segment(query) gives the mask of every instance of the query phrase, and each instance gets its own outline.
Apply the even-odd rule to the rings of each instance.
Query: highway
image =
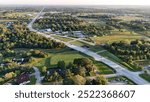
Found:
[[[121,66],[118,64],[108,59],[101,56],[94,52],[82,47],[70,44],[69,42],[65,42],[58,39],[56,39],[50,35],[48,35],[44,33],[39,32],[36,30],[32,28],[32,25],[39,16],[40,16],[44,9],[42,9],[38,15],[30,22],[32,23],[29,23],[28,27],[30,31],[38,32],[37,33],[37,34],[44,36],[48,38],[50,38],[58,42],[62,42],[63,43],[70,48],[83,53],[94,58],[96,61],[99,61],[104,63],[109,66],[115,70],[117,71],[115,72],[119,75],[125,76],[130,79],[134,82],[139,85],[143,85],[148,84],[150,83],[148,82],[139,76],[139,74],[142,72],[134,72],[130,71],[126,68],[122,66]]]

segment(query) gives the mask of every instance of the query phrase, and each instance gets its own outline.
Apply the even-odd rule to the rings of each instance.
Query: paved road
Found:
[[[74,45],[71,44],[67,42],[64,42],[60,40],[56,39],[49,35],[47,35],[44,33],[38,32],[38,31],[33,29],[32,26],[32,25],[36,19],[40,16],[44,9],[42,9],[40,13],[34,18],[28,26],[28,27],[30,30],[31,31],[37,32],[37,34],[39,34],[48,38],[50,38],[56,40],[56,41],[64,43],[64,44],[70,48],[75,49],[73,50],[79,51],[87,55],[92,57],[97,61],[98,61],[102,62],[111,67],[115,70],[116,70],[117,73],[121,75],[125,76],[135,82],[135,83],[140,85],[149,84],[147,81],[140,77],[139,76],[139,71],[138,73],[136,72],[132,72],[128,70],[126,69],[128,68],[123,67],[116,63],[112,61],[101,56],[96,53],[82,47],[81,47]]]
[[[41,85],[42,78],[41,77],[39,69],[37,67],[33,67],[33,68],[35,71],[36,84],[37,85]]]

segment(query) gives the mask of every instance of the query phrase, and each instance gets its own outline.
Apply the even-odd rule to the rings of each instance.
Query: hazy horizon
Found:
[[[145,5],[150,6],[150,1],[148,0],[54,0],[56,1],[52,0],[2,0],[4,1],[0,1],[0,5],[140,5],[138,6],[143,5],[143,6]]]

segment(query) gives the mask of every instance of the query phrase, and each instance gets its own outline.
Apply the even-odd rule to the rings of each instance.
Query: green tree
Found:
[[[58,68],[65,69],[66,67],[65,61],[58,61],[57,66]]]
[[[107,83],[107,79],[103,76],[98,76],[95,81],[96,81],[96,85],[106,85]]]
[[[85,85],[86,81],[87,80],[83,77],[79,75],[75,75],[74,77],[73,75],[73,80],[75,85]]]

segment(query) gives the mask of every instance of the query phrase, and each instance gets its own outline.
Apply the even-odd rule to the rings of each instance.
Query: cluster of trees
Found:
[[[145,40],[137,40],[133,41],[125,41],[115,42],[111,44],[105,44],[107,45],[103,46],[111,52],[115,54],[119,57],[126,62],[131,63],[129,64],[134,64],[134,61],[139,60],[149,60],[150,58],[150,42]]]
[[[69,63],[67,66],[66,63],[63,61],[59,61],[57,65],[58,70],[56,71],[52,74],[46,74],[45,79],[44,77],[44,81],[53,82],[61,82],[61,80],[64,85],[86,85],[84,84],[91,85],[98,85],[103,84],[101,85],[107,84],[107,80],[103,77],[101,76],[97,76],[97,77],[95,76],[95,78],[96,79],[90,79],[92,80],[85,78],[88,76],[93,76],[91,75],[96,75],[95,71],[96,67],[90,59],[86,58],[76,58],[78,59],[74,59],[73,63]],[[51,70],[50,68],[49,70]]]
[[[17,75],[13,72],[8,72],[10,73],[6,73],[3,77],[0,77],[0,84],[1,84],[7,81],[8,80],[9,80],[15,77]]]
[[[109,30],[113,30],[114,28],[114,27],[120,30],[123,29],[129,28],[134,31],[143,31],[150,30],[150,23],[146,21],[142,20],[136,20],[125,22],[120,19],[114,19],[115,16],[113,15],[100,15],[90,14],[92,15],[80,16],[78,17],[82,18],[95,19],[104,21],[105,23],[106,21],[107,29]]]
[[[150,30],[150,23],[149,22],[140,20],[135,20],[137,21],[125,22],[120,23],[125,26],[130,27],[130,29],[131,29],[135,31],[143,31]]]
[[[37,33],[32,32],[31,33],[25,25],[17,24],[13,24],[8,27],[6,28],[0,28],[1,29],[2,29],[0,33],[0,50],[4,50],[14,48],[42,48],[46,49],[51,48],[59,48],[64,47],[64,44],[57,42],[53,40],[47,38],[40,35],[35,34]],[[5,26],[4,24],[3,26]]]
[[[32,50],[27,51],[29,50],[25,51],[21,51],[7,50],[3,51],[0,53],[0,57],[3,57],[3,59],[12,58],[17,58],[15,57],[20,58],[28,58],[33,57],[44,58],[48,55],[42,51],[38,50],[30,49]]]
[[[57,14],[48,14],[46,13],[45,15],[46,17],[39,19],[37,19],[33,26],[36,28],[41,29],[51,28],[53,32],[54,31],[76,31],[81,30],[82,25],[86,22],[83,22],[85,21],[79,20],[78,19],[73,17],[69,15]]]
[[[100,36],[107,34],[111,33],[110,32],[109,30],[112,30],[112,27],[105,25],[107,26],[97,26],[76,18],[71,16],[72,15],[64,15],[59,13],[57,14],[44,14],[47,15],[43,18],[41,18],[37,20],[36,21],[33,26],[35,27],[33,28],[40,29],[46,29],[51,28],[51,29],[53,32],[58,31],[62,32],[65,31],[70,31],[68,32],[77,31],[82,31],[84,34],[93,36],[94,35],[102,35]]]

